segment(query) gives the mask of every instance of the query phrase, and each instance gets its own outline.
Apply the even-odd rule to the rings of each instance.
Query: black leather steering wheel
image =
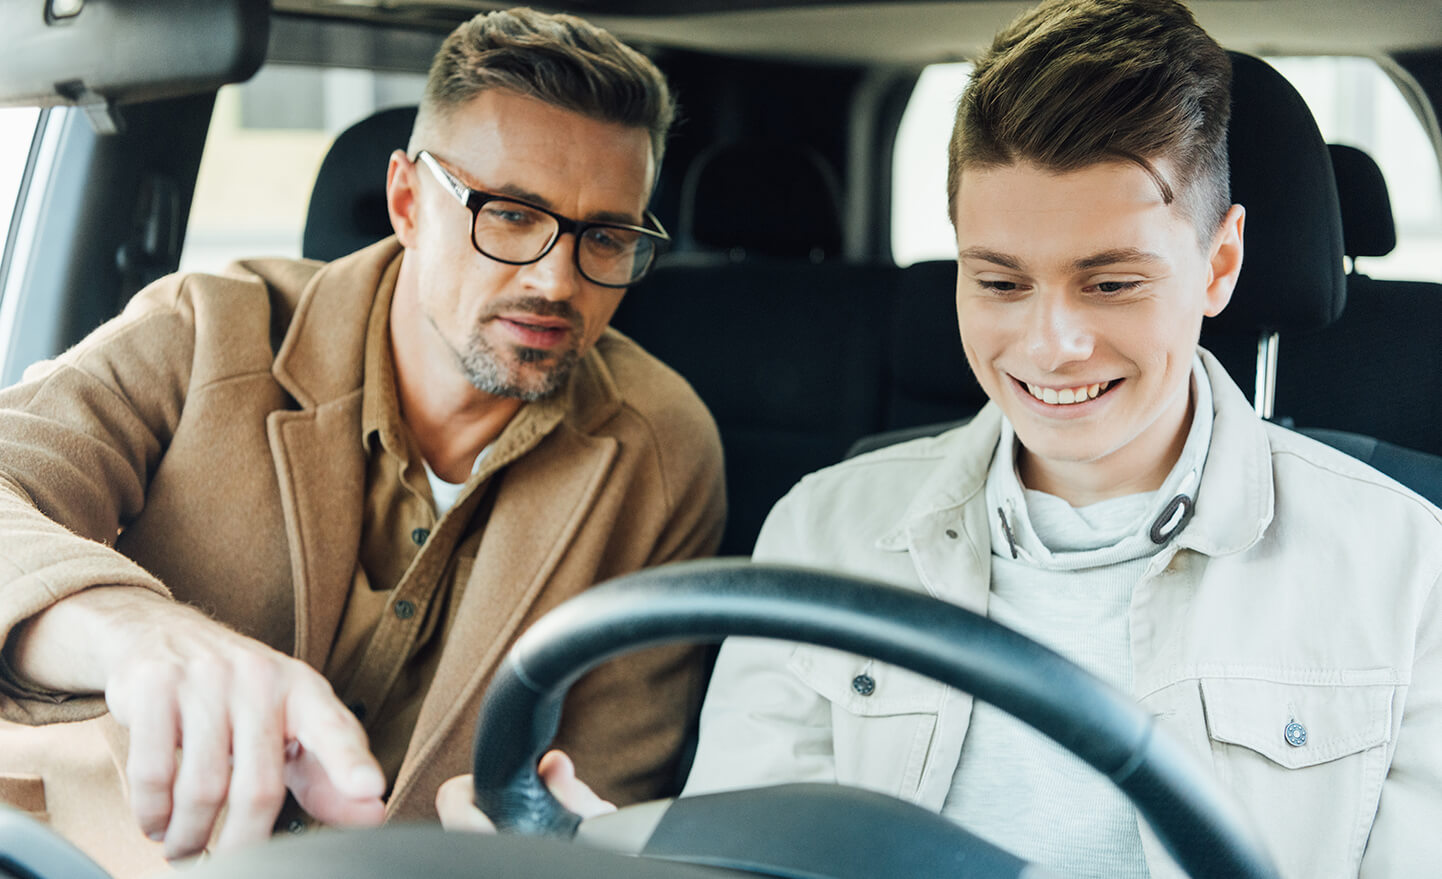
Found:
[[[475,803],[504,831],[566,837],[574,835],[581,820],[553,799],[536,772],[536,763],[555,735],[566,690],[584,673],[612,656],[648,646],[737,635],[777,638],[828,646],[903,667],[973,694],[1040,730],[1112,780],[1133,802],[1179,865],[1193,877],[1276,878],[1269,856],[1216,782],[1155,725],[1153,718],[1127,697],[1050,650],[982,616],[911,590],[818,571],[729,560],[710,560],[649,569],[602,584],[550,612],[520,638],[491,684],[478,717],[474,750]],[[679,844],[673,834],[655,854],[705,865],[769,867],[754,856],[701,838]],[[731,814],[757,815],[747,798],[764,792],[739,791],[709,797]],[[1024,875],[1027,867],[1013,858],[990,875]],[[800,865],[772,865],[773,875],[796,875]],[[872,806],[864,795],[833,813]],[[964,846],[980,840],[963,832],[948,845]],[[795,812],[804,793],[787,807],[767,814]],[[705,819],[686,822],[701,828],[716,822]]]

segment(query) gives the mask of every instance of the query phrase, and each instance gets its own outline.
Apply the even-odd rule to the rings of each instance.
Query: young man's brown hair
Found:
[[[418,135],[484,90],[503,88],[598,120],[648,129],[654,158],[658,166],[664,152],[666,137],[675,115],[675,103],[664,77],[650,60],[602,29],[571,15],[541,13],[526,7],[480,14],[458,27],[445,39],[432,65],[420,105],[415,131]]]
[[[1053,0],[1022,15],[1000,33],[978,62],[959,103],[949,149],[948,204],[953,213],[963,169],[1028,162],[1061,173],[1119,159],[1137,163],[1153,177],[1168,204],[1176,200],[1194,223],[1204,244],[1209,241],[1231,205],[1226,137],[1230,111],[1231,64],[1224,50],[1198,25],[1188,8],[1175,0]],[[1170,181],[1154,163],[1168,159],[1173,176]]]

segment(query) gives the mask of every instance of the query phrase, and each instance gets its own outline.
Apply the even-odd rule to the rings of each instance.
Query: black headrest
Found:
[[[1378,165],[1367,153],[1355,147],[1341,144],[1330,144],[1329,149],[1340,201],[1345,254],[1349,257],[1379,257],[1389,254],[1396,246],[1396,231],[1386,182]]]
[[[842,234],[839,186],[829,165],[814,149],[802,144],[784,144],[756,141],[739,141],[710,149],[695,159],[683,182],[679,236],[683,247],[735,252],[743,257],[799,258],[817,261],[841,254]]]
[[[1339,316],[1345,303],[1342,233],[1338,196],[1327,147],[1305,102],[1284,76],[1258,58],[1233,52],[1232,113],[1228,139],[1232,201],[1246,207],[1244,262],[1237,288],[1227,309],[1211,323],[1211,329],[1229,332],[1288,332],[1324,328]]]
[[[405,106],[381,110],[355,123],[338,136],[323,161],[313,187],[303,234],[302,253],[304,257],[328,261],[346,255],[392,234],[385,198],[385,184],[388,160],[393,149],[406,149],[416,115],[416,106]]]

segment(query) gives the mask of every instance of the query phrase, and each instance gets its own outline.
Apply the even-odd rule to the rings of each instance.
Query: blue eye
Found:
[[[586,245],[594,250],[608,254],[621,254],[633,249],[640,235],[630,230],[615,227],[603,226],[593,226],[586,230],[585,239]]]

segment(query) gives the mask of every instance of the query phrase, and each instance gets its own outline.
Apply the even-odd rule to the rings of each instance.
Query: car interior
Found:
[[[955,324],[955,257],[899,260],[894,243],[897,131],[927,65],[967,59],[1028,2],[855,0],[554,0],[537,6],[587,16],[647,52],[670,78],[682,108],[650,206],[674,239],[651,277],[627,292],[611,323],[687,379],[717,420],[726,457],[729,518],[719,555],[747,556],[771,506],[803,475],[853,455],[962,423],[987,402],[967,367]],[[25,124],[14,202],[0,263],[0,382],[16,382],[28,365],[61,352],[114,314],[144,285],[181,267],[207,149],[229,85],[295,68],[422,75],[446,31],[472,14],[509,4],[466,0],[27,0],[0,9],[0,108],[40,107]],[[1376,7],[1361,0],[1196,0],[1197,18],[1233,53],[1234,79],[1230,151],[1233,199],[1247,207],[1245,265],[1231,305],[1201,335],[1262,414],[1365,461],[1438,505],[1442,500],[1442,238],[1421,277],[1375,276],[1365,267],[1392,254],[1409,223],[1375,158],[1357,145],[1327,141],[1300,89],[1267,60],[1275,56],[1358,56],[1373,60],[1402,91],[1442,168],[1442,0]],[[383,191],[387,156],[406,145],[415,111],[415,94],[395,97],[374,86],[360,112],[329,123],[313,174],[307,167],[292,255],[328,261],[391,234]],[[232,184],[263,190],[280,168],[234,164]],[[653,875],[603,858],[588,862],[590,875]],[[6,861],[4,828],[0,826],[0,876],[54,876]],[[654,876],[722,875],[703,866],[666,866]],[[426,875],[462,875],[463,865],[437,861]],[[1436,186],[1437,169],[1417,166],[1416,187]],[[300,862],[281,858],[260,868],[280,877]],[[523,864],[519,854],[513,875],[553,875]]]

